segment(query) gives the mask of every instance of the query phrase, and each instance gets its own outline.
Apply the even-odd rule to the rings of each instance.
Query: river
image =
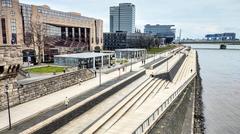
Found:
[[[220,45],[200,44],[191,44],[190,46],[198,51],[200,65],[201,69],[200,73],[201,73],[203,89],[203,96],[204,110],[206,133],[209,134],[240,134],[240,45],[237,46],[229,45],[226,50],[222,50],[218,49]]]

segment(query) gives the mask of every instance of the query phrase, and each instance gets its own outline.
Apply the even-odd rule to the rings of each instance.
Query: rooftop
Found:
[[[145,50],[147,49],[143,49],[133,48],[128,48],[124,49],[115,49],[115,51],[140,51]]]
[[[53,56],[56,57],[71,58],[78,58],[83,59],[97,57],[112,55],[109,53],[100,53],[88,52],[84,52],[86,53],[81,53],[71,54],[57,55]]]

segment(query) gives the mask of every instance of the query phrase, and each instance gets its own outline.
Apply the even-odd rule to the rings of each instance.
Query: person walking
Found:
[[[80,77],[79,82],[79,86],[80,86],[82,81]]]
[[[69,104],[69,98],[67,96],[64,101],[65,108],[67,109]]]

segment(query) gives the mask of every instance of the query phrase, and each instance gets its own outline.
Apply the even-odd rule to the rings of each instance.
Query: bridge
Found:
[[[240,40],[182,40],[179,42],[177,43],[184,44],[217,44],[232,45],[240,45]]]
[[[6,130],[6,124],[5,111],[0,112],[0,116],[4,118],[4,122],[0,123],[0,130],[4,133],[20,133],[24,134],[33,133],[53,133],[57,134],[70,133],[83,133],[87,134],[94,133],[128,133],[136,134],[149,133],[159,121],[164,120],[164,116],[165,114],[176,110],[170,111],[171,107],[177,109],[186,94],[186,92],[193,92],[195,90],[195,84],[192,84],[195,80],[197,76],[197,54],[195,50],[183,47],[177,47],[174,50],[159,54],[146,60],[146,66],[141,61],[137,62],[123,70],[117,70],[107,74],[101,74],[105,79],[102,80],[102,85],[99,87],[97,81],[100,75],[95,78],[82,83],[81,86],[77,85],[49,95],[44,96],[44,100],[40,98],[15,107],[13,113],[14,123],[13,130]],[[179,122],[190,125],[185,128],[192,133],[199,132],[200,134],[200,129],[196,128],[195,119],[200,116],[195,115],[195,109],[191,107],[191,115],[187,116],[191,118],[188,122],[184,123],[185,119]],[[71,106],[65,110],[61,104],[62,100],[57,96],[61,96],[64,94],[68,94],[71,92],[71,98],[70,102]],[[181,117],[185,117],[184,113],[178,113]],[[39,111],[35,111],[42,107],[46,107]],[[180,125],[178,129],[182,129],[182,125]],[[195,106],[194,101],[190,103]],[[51,107],[47,107],[47,105],[52,105]],[[177,104],[175,108],[174,102]],[[25,117],[21,118],[23,114]],[[30,108],[31,106],[35,108]]]

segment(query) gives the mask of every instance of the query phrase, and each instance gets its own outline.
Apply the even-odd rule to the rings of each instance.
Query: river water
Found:
[[[203,88],[203,96],[204,110],[206,133],[209,134],[240,134],[240,46],[232,46],[234,45],[227,46],[227,50],[222,50],[218,49],[220,45],[200,44],[191,44],[190,46],[198,51],[200,65],[201,69],[200,73],[201,73]]]

